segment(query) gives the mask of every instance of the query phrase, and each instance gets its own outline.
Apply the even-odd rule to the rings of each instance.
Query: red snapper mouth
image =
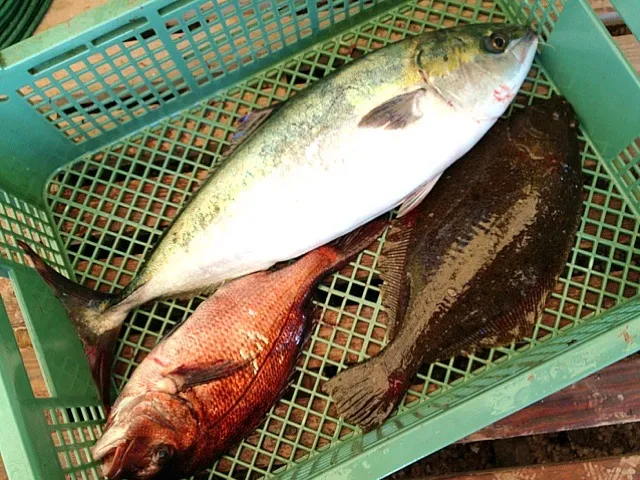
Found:
[[[102,467],[104,476],[111,480],[120,480],[126,472],[128,466],[126,463],[126,459],[136,440],[117,445],[112,453],[107,453],[103,458],[103,462]]]

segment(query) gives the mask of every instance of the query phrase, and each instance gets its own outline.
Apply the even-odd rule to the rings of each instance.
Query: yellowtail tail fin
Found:
[[[57,298],[61,301],[74,325],[81,340],[90,365],[92,375],[99,390],[105,406],[109,406],[110,376],[110,370],[116,343],[123,318],[117,319],[105,313],[109,307],[115,303],[116,296],[95,291],[73,282],[56,271],[50,266],[26,243],[18,241],[19,246],[33,263],[36,270],[41,277],[50,287]]]

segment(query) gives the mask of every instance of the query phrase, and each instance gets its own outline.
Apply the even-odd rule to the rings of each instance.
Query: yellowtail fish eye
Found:
[[[504,34],[495,32],[488,36],[483,37],[483,46],[488,52],[497,54],[505,51],[509,43],[509,39]]]

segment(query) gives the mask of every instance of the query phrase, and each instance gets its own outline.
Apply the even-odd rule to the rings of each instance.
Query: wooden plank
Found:
[[[640,356],[635,356],[616,363],[498,422],[463,439],[460,443],[489,440],[587,428],[640,421]]]
[[[495,470],[465,474],[458,474],[431,478],[441,480],[574,480],[631,480],[640,479],[640,455],[629,455],[629,456],[606,458],[588,461],[557,464],[550,464]]]
[[[38,398],[48,397],[50,396],[33,346],[22,315],[11,281],[5,278],[0,278],[0,294],[14,331],[18,345],[30,382],[34,395]]]
[[[1,456],[0,459],[0,480],[8,480],[8,476],[4,467],[4,466]]]
[[[622,52],[630,62],[633,67],[640,73],[640,42],[638,42],[632,34],[624,35],[613,37]]]
[[[603,13],[614,12],[615,10],[611,4],[609,0],[590,0],[590,4],[594,11],[599,14]]]

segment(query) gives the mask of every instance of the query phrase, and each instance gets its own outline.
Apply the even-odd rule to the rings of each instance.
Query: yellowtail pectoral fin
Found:
[[[237,129],[233,135],[229,149],[224,153],[227,155],[231,154],[232,152],[276,111],[285,103],[283,102],[271,106],[253,110],[240,119]]]
[[[426,94],[426,90],[421,88],[414,91],[399,95],[381,104],[366,114],[360,121],[358,126],[368,128],[383,128],[388,130],[401,129],[418,120],[423,116],[420,106],[420,101]]]

